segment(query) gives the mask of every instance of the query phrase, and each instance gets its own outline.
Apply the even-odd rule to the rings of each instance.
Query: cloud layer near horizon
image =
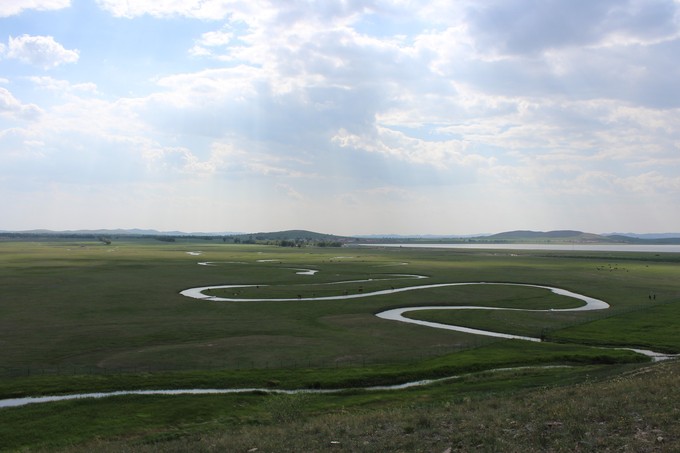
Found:
[[[377,233],[478,233],[520,228],[541,229],[572,228],[595,232],[622,230],[642,232],[680,230],[680,130],[680,63],[680,2],[672,0],[574,2],[519,0],[404,2],[400,1],[334,2],[99,0],[90,7],[66,1],[28,0],[0,7],[0,21],[10,33],[0,37],[0,192],[8,204],[0,229],[134,227],[204,231],[252,231],[304,228],[342,234]],[[89,22],[75,30],[67,24],[85,19]]]

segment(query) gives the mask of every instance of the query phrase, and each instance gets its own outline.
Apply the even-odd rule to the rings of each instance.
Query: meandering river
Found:
[[[566,312],[609,309],[609,304],[601,300],[555,287],[527,284],[491,282],[455,282],[425,285],[418,285],[356,294],[303,298],[233,298],[212,296],[204,293],[209,290],[263,286],[267,285],[219,285],[190,288],[180,292],[184,296],[210,302],[234,302],[245,303],[250,302],[321,301],[355,299],[384,295],[407,291],[417,291],[435,288],[470,285],[496,285],[532,287],[551,291],[556,294],[584,301],[584,305],[575,308],[561,309],[526,309],[479,306],[423,306],[405,307],[387,310],[376,314],[381,319],[420,325],[427,327],[457,331],[473,334],[512,339],[540,342],[540,338],[530,337],[419,320],[406,317],[406,313],[425,310],[497,310],[539,312]],[[86,398],[98,398],[127,395],[142,395],[223,394],[262,392],[287,394],[298,393],[338,393],[349,389],[309,389],[287,390],[259,388],[232,388],[230,389],[187,389],[165,390],[134,390],[20,398],[0,400],[0,408],[23,406],[28,404],[43,403]],[[361,390],[374,391],[396,390],[459,378],[463,376],[453,376],[434,380],[421,380],[389,386],[366,387]],[[646,350],[630,348],[617,349],[629,349],[649,357],[656,361],[676,357],[676,355],[669,355]],[[406,278],[418,280],[428,278],[422,275],[404,274],[394,274],[390,277],[379,280],[402,279]],[[290,268],[299,275],[313,276],[319,271],[312,269]],[[324,283],[326,285],[375,281],[379,279],[360,280]],[[202,262],[201,266],[217,264]]]

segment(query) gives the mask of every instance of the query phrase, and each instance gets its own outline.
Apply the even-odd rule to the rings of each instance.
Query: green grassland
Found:
[[[680,258],[677,254],[572,252],[502,252],[465,250],[353,248],[284,248],[272,246],[222,244],[198,240],[171,243],[140,239],[107,244],[81,241],[0,242],[0,398],[127,389],[259,387],[264,388],[353,388],[472,373],[476,376],[414,390],[394,392],[352,392],[330,395],[243,395],[160,397],[134,396],[100,400],[69,401],[0,410],[0,448],[66,448],[98,442],[97,448],[118,449],[120,439],[135,439],[140,450],[156,444],[180,450],[205,435],[224,448],[221,430],[237,430],[246,437],[252,424],[266,430],[290,421],[285,411],[310,417],[336,417],[341,411],[390,413],[437,400],[454,404],[459,394],[486,401],[493,394],[511,394],[546,386],[564,386],[594,378],[603,382],[625,371],[646,367],[646,358],[628,351],[587,346],[631,346],[680,353],[680,284]],[[424,305],[469,305],[538,309],[576,307],[580,302],[537,288],[485,285],[443,287],[343,300],[304,300],[308,298],[357,294],[429,284],[480,281],[535,284],[558,287],[607,301],[612,308],[595,312],[420,311],[408,316],[484,329],[548,338],[547,344],[503,340],[382,320],[373,315],[388,308]],[[178,294],[186,288],[216,285],[253,285],[248,287],[211,290],[210,295],[243,299],[294,299],[289,301],[229,302],[196,300]],[[484,370],[531,365],[567,365],[571,367],[485,374]],[[317,269],[316,275],[298,275],[301,269]],[[434,424],[425,422],[415,430],[431,430]],[[311,444],[296,451],[319,451]],[[436,411],[447,412],[438,402]]]

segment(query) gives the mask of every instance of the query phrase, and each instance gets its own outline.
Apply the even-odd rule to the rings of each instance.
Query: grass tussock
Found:
[[[79,448],[66,449],[71,452],[93,451],[176,452],[190,451],[223,452],[308,452],[331,451],[358,452],[443,452],[447,451],[562,452],[582,451],[653,452],[680,451],[680,389],[677,384],[680,373],[680,362],[645,367],[607,380],[554,388],[544,388],[499,395],[484,394],[462,397],[453,394],[437,401],[421,401],[417,399],[375,409],[336,410],[326,413],[312,413],[305,409],[305,396],[284,396],[272,400],[270,415],[255,423],[173,438],[159,436],[116,441],[98,441]]]

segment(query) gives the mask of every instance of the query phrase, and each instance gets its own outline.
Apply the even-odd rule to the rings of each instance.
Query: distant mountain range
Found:
[[[623,243],[636,244],[640,243],[649,244],[655,243],[664,244],[680,243],[680,233],[650,234],[641,235],[619,234],[596,234],[570,230],[559,230],[555,231],[544,232],[524,231],[513,231],[487,236],[482,239],[489,240],[503,240],[511,242],[546,242],[581,243]]]
[[[428,242],[473,243],[590,243],[667,244],[680,244],[680,233],[637,234],[627,233],[595,234],[572,230],[558,230],[545,232],[525,230],[510,231],[494,234],[466,235],[382,235],[340,236],[303,230],[289,230],[273,232],[246,233],[240,232],[218,232],[214,233],[170,231],[160,231],[149,229],[98,229],[96,230],[74,230],[62,231],[40,230],[16,231],[0,231],[0,236],[29,238],[46,237],[84,238],[101,237],[113,238],[118,237],[182,237],[223,238],[228,237],[243,242],[282,241],[314,242],[329,241],[347,243],[415,242],[424,243]]]
[[[605,236],[622,236],[635,238],[642,239],[667,239],[671,238],[672,239],[680,237],[680,233],[651,233],[647,234],[625,233],[612,233],[608,234],[605,234]]]
[[[576,242],[596,242],[609,241],[607,237],[601,235],[571,230],[560,230],[544,232],[537,231],[517,230],[485,236],[484,238],[488,240],[515,240],[519,241],[536,240],[544,241],[549,240],[554,240]]]
[[[558,230],[545,232],[524,230],[516,230],[493,234],[465,236],[426,235],[416,236],[382,235],[362,236],[357,238],[361,241],[382,242],[394,243],[399,242],[414,242],[425,243],[429,242],[446,243],[548,243],[591,244],[680,244],[680,233],[646,234],[597,234],[571,230]]]
[[[57,231],[42,229],[34,230],[12,231],[0,231],[0,233],[11,233],[31,235],[93,235],[116,236],[220,236],[243,235],[243,232],[221,232],[217,233],[195,232],[169,231],[160,231],[152,229],[96,229],[90,230],[86,229],[80,230],[67,230]]]
[[[291,230],[272,232],[245,233],[241,232],[214,232],[210,233],[202,232],[162,231],[150,229],[105,229],[56,231],[41,229],[34,230],[14,231],[0,231],[0,237],[37,238],[117,238],[121,237],[126,238],[152,237],[159,238],[229,238],[238,242],[279,241],[316,242],[326,241],[341,242],[356,241],[356,238],[338,236],[330,234],[318,233],[305,230]]]
[[[620,244],[680,244],[680,233],[648,234],[643,235],[615,234],[597,234],[571,230],[558,230],[545,232],[522,230],[516,230],[495,234],[470,238],[469,242],[514,243],[560,243],[599,244],[613,243]]]
[[[286,231],[270,232],[265,232],[242,234],[234,235],[241,239],[251,239],[257,241],[281,241],[285,240],[290,241],[304,241],[308,242],[313,241],[335,241],[344,242],[353,241],[356,239],[354,238],[314,232],[305,230],[284,230]]]

